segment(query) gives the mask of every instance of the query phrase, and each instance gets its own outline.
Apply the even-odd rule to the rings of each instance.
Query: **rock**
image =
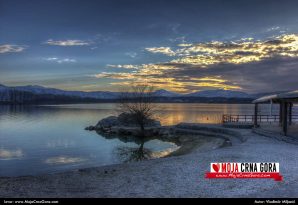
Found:
[[[132,135],[132,132],[126,129],[122,128],[121,127],[118,131],[119,134],[124,135]]]
[[[91,129],[95,129],[105,131],[105,132],[110,130],[114,127],[138,127],[138,125],[135,120],[134,116],[130,115],[132,114],[124,113],[123,113],[118,116],[119,117],[114,116],[110,116],[99,121],[95,127]],[[161,123],[159,121],[151,119],[148,119],[145,123],[145,127],[157,127],[161,126]],[[90,130],[89,127],[88,130]]]
[[[95,130],[95,127],[93,126],[89,126],[85,128],[85,130],[89,130],[90,131]]]
[[[120,123],[117,117],[115,116],[112,116],[105,118],[99,121],[95,127],[97,128],[95,129],[103,129],[110,128],[114,126],[119,126],[120,124]]]
[[[136,136],[140,135],[140,130],[139,126],[135,121],[135,117],[132,115],[127,113],[123,113],[118,116],[118,117],[114,116],[110,116],[99,121],[96,125],[97,126],[90,126],[85,128],[85,130],[95,130],[100,133],[103,133],[111,135],[112,134],[131,136]],[[145,123],[145,129],[146,127],[145,135],[148,136],[155,136],[159,135],[159,129],[161,128],[161,124],[159,121],[152,119],[148,119]]]

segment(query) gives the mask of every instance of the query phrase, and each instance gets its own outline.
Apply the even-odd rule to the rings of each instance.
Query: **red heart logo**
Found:
[[[212,164],[212,167],[215,172],[218,172],[219,170],[219,165],[215,164]]]

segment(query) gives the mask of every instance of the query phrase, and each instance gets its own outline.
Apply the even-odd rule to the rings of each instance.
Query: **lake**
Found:
[[[124,159],[120,157],[119,151],[128,148],[138,148],[138,143],[122,141],[118,138],[108,139],[94,132],[84,130],[84,128],[90,125],[94,125],[101,119],[110,115],[116,115],[116,104],[74,104],[72,105],[30,106],[0,106],[0,176],[9,176],[32,175],[65,171],[74,169],[122,163]],[[158,104],[158,118],[163,125],[172,125],[181,122],[216,123],[220,123],[222,114],[253,114],[254,105],[238,104],[184,104],[166,103],[164,104]],[[178,148],[174,143],[157,140],[152,140],[145,143],[144,147],[160,156]],[[262,112],[269,113],[269,105],[262,105]],[[274,112],[278,113],[278,109],[275,105]]]

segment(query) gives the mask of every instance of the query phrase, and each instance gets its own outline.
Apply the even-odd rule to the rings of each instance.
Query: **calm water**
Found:
[[[78,104],[74,105],[40,106],[0,106],[0,176],[7,176],[30,175],[63,171],[73,169],[121,163],[123,160],[118,152],[127,148],[137,148],[139,145],[133,142],[126,142],[122,141],[117,138],[111,139],[107,139],[94,132],[85,131],[84,128],[90,125],[94,125],[101,119],[110,115],[116,114],[115,109],[115,104]],[[220,122],[222,114],[253,114],[253,105],[221,104],[159,104],[158,109],[160,110],[159,118],[163,125],[170,125],[182,122],[216,123]],[[157,140],[152,140],[145,143],[144,147],[160,155],[176,148],[175,144],[168,142],[164,142]],[[265,112],[269,112],[269,106],[264,106],[262,110]]]

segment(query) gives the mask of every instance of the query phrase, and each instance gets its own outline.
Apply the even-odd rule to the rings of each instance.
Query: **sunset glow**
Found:
[[[38,4],[33,0],[27,4],[21,6],[13,1],[2,3],[2,7],[10,12],[0,12],[0,83],[8,86],[29,85],[38,85],[68,90],[97,91],[117,91],[124,86],[146,82],[158,89],[163,89],[183,93],[214,89],[239,90],[250,93],[257,92],[269,92],[273,90],[281,90],[296,89],[298,58],[298,30],[296,19],[295,5],[286,4],[281,8],[279,4],[271,3],[269,9],[267,4],[256,1],[245,3],[240,7],[233,10],[233,16],[229,11],[234,5],[232,1],[228,3],[218,3],[214,4],[201,1],[190,1],[186,3],[176,1],[169,4],[164,1],[158,3],[146,4],[133,0],[128,0],[124,2],[100,0],[102,1],[74,2],[71,6],[67,3],[46,1]],[[166,9],[168,17],[163,14]],[[262,18],[265,14],[269,18]],[[76,8],[81,8],[79,13]],[[77,13],[87,14],[82,16]]]

